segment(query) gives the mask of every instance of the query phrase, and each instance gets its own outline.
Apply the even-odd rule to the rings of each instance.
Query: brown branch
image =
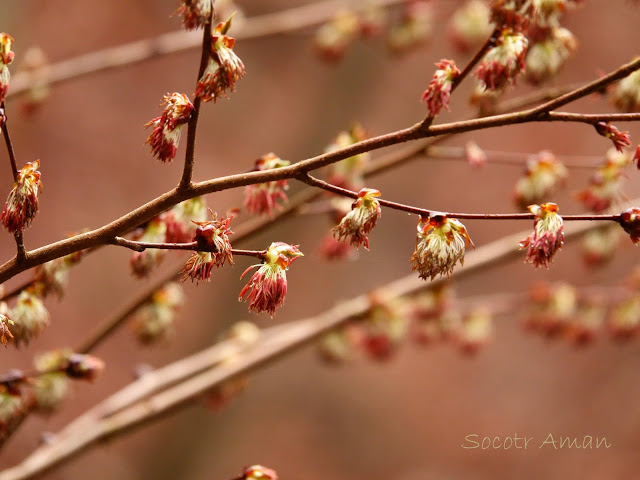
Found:
[[[196,241],[184,243],[160,243],[144,242],[129,240],[121,237],[117,237],[113,240],[112,244],[120,246],[139,252],[149,249],[171,250],[192,251],[209,252],[216,253],[217,251],[216,247],[212,245],[208,248],[200,244]],[[233,255],[246,256],[250,256],[263,259],[266,252],[266,250],[261,251],[232,249],[231,251]]]
[[[173,368],[175,363],[162,369],[162,373],[153,379],[152,387],[146,385],[145,377],[141,378],[77,419],[59,433],[51,444],[41,446],[19,464],[0,473],[0,480],[25,480],[48,470],[97,443],[126,433],[137,427],[160,418],[193,400],[207,391],[239,375],[253,371],[315,340],[325,333],[341,326],[355,318],[364,315],[370,307],[369,296],[365,294],[340,304],[317,316],[278,327],[279,331],[271,333],[272,329],[263,330],[263,339],[253,348],[242,350],[229,349],[227,355],[239,354],[234,362],[227,362],[218,366],[221,360],[220,353],[207,357],[203,351],[199,368],[202,373],[194,376],[194,369],[184,368]],[[454,273],[456,277],[467,275],[503,261],[514,258],[519,254],[518,241],[530,232],[514,234],[478,248],[466,256],[465,267]],[[389,298],[413,294],[423,289],[432,287],[445,280],[440,278],[430,282],[422,281],[414,275],[409,275],[381,287]],[[572,225],[566,229],[566,240],[572,239],[594,228],[593,224]],[[171,383],[175,386],[152,396],[146,400],[138,401],[160,384],[165,385]],[[215,347],[227,348],[227,343]]]
[[[191,185],[195,155],[195,149],[197,126],[202,100],[200,96],[196,96],[193,103],[194,109],[189,118],[188,125],[187,139],[185,157],[185,161],[182,176],[178,186],[178,190],[188,190]],[[211,46],[212,18],[205,24],[203,34],[201,58],[196,83],[200,81],[207,67],[211,53]]]
[[[486,214],[476,214],[433,211],[378,198],[377,201],[383,206],[397,210],[419,215],[424,218],[436,215],[442,215],[450,218],[461,219],[492,220],[531,220],[536,217],[531,213]],[[352,191],[329,183],[307,174],[298,177],[299,180],[309,185],[343,196],[354,198],[358,198],[358,192]],[[620,221],[620,214],[585,214],[581,215],[562,215],[563,220],[570,221]]]

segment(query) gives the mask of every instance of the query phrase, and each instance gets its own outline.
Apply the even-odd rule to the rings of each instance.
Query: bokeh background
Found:
[[[518,312],[496,318],[494,340],[475,357],[462,356],[451,344],[424,348],[407,343],[389,363],[359,359],[336,369],[319,360],[315,347],[306,347],[253,374],[247,391],[215,414],[198,402],[155,423],[99,446],[44,476],[50,479],[228,479],[248,464],[261,463],[277,470],[283,479],[382,479],[405,480],[512,478],[529,479],[549,478],[618,479],[635,478],[640,467],[640,385],[638,381],[640,342],[614,343],[604,334],[589,348],[577,349],[562,341],[547,341],[524,331]],[[259,156],[271,151],[292,162],[319,154],[337,133],[359,120],[372,136],[410,126],[426,113],[419,99],[439,58],[455,58],[460,65],[469,57],[455,51],[446,37],[447,20],[460,1],[442,0],[436,3],[431,41],[401,57],[390,55],[382,40],[356,42],[337,65],[320,62],[311,49],[312,30],[238,42],[236,49],[248,70],[231,99],[202,109],[197,146],[196,180],[248,170]],[[7,102],[11,130],[20,164],[41,158],[44,187],[39,216],[25,235],[28,249],[52,242],[80,229],[98,227],[175,186],[182,162],[163,166],[149,155],[143,124],[159,114],[158,104],[166,91],[192,91],[200,52],[192,50],[58,84],[37,113],[22,116],[17,97]],[[371,238],[371,249],[350,262],[327,264],[314,252],[329,225],[324,215],[287,219],[244,245],[261,250],[273,240],[298,244],[307,255],[290,270],[288,301],[272,321],[267,315],[251,316],[235,298],[243,284],[238,277],[251,260],[238,259],[235,267],[215,271],[211,284],[185,284],[187,301],[179,316],[173,340],[150,348],[139,347],[126,327],[94,352],[108,363],[104,375],[93,385],[78,385],[59,413],[46,418],[32,416],[0,453],[0,468],[15,464],[39,444],[42,432],[54,432],[108,394],[129,383],[140,365],[158,367],[208,346],[232,323],[250,318],[262,327],[312,316],[348,297],[365,292],[409,273],[416,218],[387,210]],[[41,45],[51,62],[179,29],[175,0],[20,0],[0,0],[0,29],[15,37],[16,68],[28,46]],[[65,299],[47,301],[53,324],[27,348],[0,351],[0,369],[29,368],[33,355],[51,348],[78,344],[96,326],[153,280],[135,280],[128,271],[129,251],[110,246],[88,256],[74,270]],[[492,165],[480,170],[458,163],[422,159],[375,178],[369,186],[380,189],[386,198],[437,210],[480,212],[513,212],[512,188],[523,167]],[[591,80],[638,55],[640,10],[633,2],[594,0],[564,18],[564,24],[579,38],[579,49],[552,84]],[[548,272],[516,261],[470,275],[455,285],[460,297],[506,292],[526,292],[532,282],[562,280],[579,285],[615,285],[637,265],[638,251],[626,240],[611,263],[596,271],[585,267],[575,241],[567,244]],[[549,149],[560,155],[602,156],[611,145],[587,126],[552,124],[507,127],[458,136],[449,145],[462,145],[471,138],[487,149],[521,152]],[[465,435],[534,437],[535,445],[527,450],[462,450]],[[537,449],[548,434],[605,437],[614,446],[604,450]],[[527,227],[529,223],[467,221],[467,226],[476,246]],[[572,194],[585,186],[589,170],[572,170],[566,189],[555,196],[565,214],[583,211]],[[247,17],[314,2],[300,0],[240,0]],[[470,81],[457,91],[450,112],[442,114],[440,122],[467,117]],[[242,204],[241,190],[211,194],[208,205],[220,212]],[[614,110],[606,99],[591,97],[570,106],[571,111],[596,112]],[[11,189],[10,169],[1,153],[0,192]],[[13,255],[13,240],[7,234],[0,237],[1,260]],[[625,189],[630,198],[640,193],[636,173],[630,170]],[[619,124],[637,140],[638,126]],[[532,90],[522,82],[510,96]],[[26,274],[6,284],[10,287],[28,278]],[[180,259],[170,256],[161,272]]]

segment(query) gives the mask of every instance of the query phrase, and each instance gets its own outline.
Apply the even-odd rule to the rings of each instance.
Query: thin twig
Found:
[[[183,243],[163,243],[143,242],[126,239],[122,237],[116,237],[112,243],[138,252],[141,252],[147,249],[174,250],[209,252],[216,253],[217,249],[214,245],[208,246],[202,245],[196,241]],[[250,256],[263,259],[266,251],[230,249],[233,255],[246,256]]]

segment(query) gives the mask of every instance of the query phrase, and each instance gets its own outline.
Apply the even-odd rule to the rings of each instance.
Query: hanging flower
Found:
[[[547,31],[543,39],[535,42],[529,47],[526,58],[525,76],[530,83],[537,85],[555,76],[571,55],[573,54],[577,47],[577,41],[574,36],[569,30],[559,27],[555,27]]]
[[[485,89],[492,90],[501,90],[509,84],[514,83],[518,74],[525,70],[525,56],[527,51],[528,43],[527,38],[521,33],[505,27],[501,33],[494,47],[489,50],[476,69],[474,73]]]
[[[353,42],[361,28],[359,19],[355,12],[347,9],[344,9],[337,12],[332,19],[320,26],[316,32],[314,38],[314,49],[323,60],[334,62],[341,60],[348,46]]]
[[[390,27],[388,32],[387,43],[391,51],[395,53],[404,53],[428,40],[432,33],[434,21],[434,13],[432,3],[422,0],[411,0],[405,3],[404,9],[399,23]]]
[[[227,97],[227,91],[235,91],[235,83],[245,75],[245,68],[243,63],[239,57],[234,53],[233,49],[235,42],[234,38],[226,35],[231,26],[232,17],[225,22],[219,24],[215,29],[211,37],[211,48],[209,62],[202,76],[198,82],[195,93],[195,97],[199,97],[205,102],[212,101],[216,102],[221,97]]]
[[[527,208],[535,216],[534,225],[534,229],[531,235],[519,243],[522,249],[527,248],[527,255],[525,261],[531,263],[536,267],[543,266],[548,268],[549,264],[558,250],[562,247],[564,241],[563,220],[561,216],[557,214],[558,206],[554,203],[547,203],[540,205],[531,205]]]
[[[443,59],[436,63],[437,69],[427,89],[422,96],[422,101],[426,103],[429,113],[429,117],[434,117],[439,113],[442,108],[449,110],[449,103],[451,91],[454,83],[461,73],[459,69],[452,60]]]
[[[515,201],[520,207],[525,207],[533,203],[539,202],[553,193],[557,188],[568,176],[568,172],[565,166],[549,151],[541,151],[534,157],[528,159],[524,175],[517,182],[515,187],[514,196]]]
[[[333,233],[336,238],[343,241],[348,238],[351,246],[358,248],[363,244],[365,249],[369,250],[369,242],[368,235],[375,226],[377,221],[381,216],[381,208],[377,198],[381,195],[378,190],[367,188],[363,188],[358,192],[358,197],[352,206],[352,210],[345,215],[337,226],[332,229]]]
[[[287,196],[285,192],[288,188],[288,181],[284,179],[251,185],[248,185],[245,189],[245,194],[244,205],[248,212],[252,214],[265,214],[271,216],[275,209],[279,209],[278,200],[287,201]],[[255,163],[254,171],[264,171],[288,166],[290,162],[281,159],[273,153],[269,153],[258,159]]]
[[[621,110],[625,112],[632,112],[640,110],[640,71],[636,71],[619,81],[613,93],[613,100],[616,106]]]
[[[465,145],[465,156],[468,164],[472,167],[481,167],[485,166],[488,160],[488,157],[486,153],[478,144],[473,141],[468,141]]]
[[[522,29],[528,25],[531,8],[529,0],[492,0],[490,8],[490,19],[497,27],[509,27],[517,29]]]
[[[531,0],[529,8],[531,19],[537,24],[543,27],[557,27],[559,24],[559,20],[563,13],[569,8],[574,8],[583,0]]]
[[[101,374],[105,366],[104,362],[100,359],[92,355],[76,353],[73,353],[68,356],[64,370],[64,373],[70,378],[78,380],[84,380],[92,382]]]
[[[18,347],[21,343],[28,344],[32,338],[36,337],[42,329],[46,327],[49,323],[49,314],[41,300],[35,294],[28,290],[23,290],[18,297],[17,301],[11,313],[11,319],[13,322],[12,330],[15,342]]]
[[[177,9],[176,13],[182,16],[184,29],[191,30],[196,29],[210,23],[214,15],[214,6],[215,0],[182,0],[182,5]]]
[[[12,42],[14,41],[12,37],[5,33],[0,33],[0,104],[5,101],[8,91],[10,78],[10,74],[8,66],[14,59],[14,52],[11,51]],[[0,118],[0,124],[2,121]]]
[[[213,221],[195,222],[198,226],[195,233],[194,238],[200,249],[208,251],[197,251],[190,257],[183,271],[183,281],[190,277],[192,280],[202,280],[209,281],[213,266],[219,267],[224,266],[226,261],[233,266],[233,261],[232,248],[228,236],[233,233],[230,229],[230,223],[233,217],[231,217],[218,221],[213,213]]]
[[[630,155],[624,152],[619,152],[612,148],[607,151],[604,163],[598,167],[592,176],[589,181],[589,186],[585,189],[577,193],[576,197],[583,203],[586,208],[596,213],[600,213],[608,209],[614,201],[618,201],[622,198],[621,189],[624,169],[630,162]]]
[[[13,321],[10,318],[9,314],[9,310],[5,302],[0,301],[0,343],[7,347],[9,341],[11,341],[14,337],[10,330],[10,326],[13,325]],[[0,289],[0,295],[2,293]]]
[[[370,296],[371,308],[367,316],[360,325],[360,337],[359,342],[367,355],[371,358],[378,361],[385,361],[391,358],[407,335],[409,327],[409,318],[406,313],[406,305],[398,299],[389,299],[378,292],[373,292]]]
[[[619,247],[620,243],[620,239],[623,235],[618,226],[612,223],[589,231],[583,237],[581,244],[581,253],[586,264],[590,266],[599,266],[604,264],[612,259]]]
[[[134,252],[130,259],[130,266],[133,274],[138,278],[142,278],[148,275],[155,267],[161,263],[165,255],[165,251],[161,249],[150,248],[139,252]],[[166,238],[166,225],[161,217],[155,217],[144,226],[136,230],[133,235],[134,240],[140,241],[146,243],[164,243]]]
[[[626,131],[622,132],[618,130],[615,126],[608,123],[603,122],[599,122],[594,125],[596,130],[600,135],[605,137],[611,140],[614,146],[617,151],[622,153],[624,148],[631,146],[630,134]]]
[[[473,308],[466,314],[455,331],[455,340],[463,353],[468,354],[474,354],[491,339],[493,327],[493,317],[491,311],[484,304]]]
[[[258,269],[253,275],[248,283],[244,286],[239,295],[239,301],[250,300],[249,310],[258,313],[266,310],[273,318],[276,308],[284,304],[287,288],[286,270],[299,257],[303,256],[298,247],[280,242],[273,242],[268,249],[264,257],[264,263],[251,266],[242,274],[241,278],[245,276],[251,269],[257,267]]]
[[[195,198],[184,201],[174,206],[168,211],[163,213],[161,217],[166,227],[165,242],[170,243],[185,243],[191,240],[195,232],[198,222],[206,221],[207,215],[206,203],[203,197],[195,197]]]
[[[177,92],[164,95],[164,101],[159,106],[166,105],[161,116],[156,118],[145,124],[145,127],[153,126],[153,131],[146,141],[151,147],[152,155],[163,162],[170,162],[175,158],[181,134],[181,130],[183,125],[188,122],[194,107],[186,95]]]
[[[28,162],[18,173],[17,179],[11,191],[8,196],[4,209],[0,217],[4,227],[7,231],[13,234],[18,234],[28,227],[34,218],[38,210],[38,196],[42,188],[42,184],[39,171],[40,161]]]
[[[449,277],[453,271],[455,264],[459,262],[463,266],[466,249],[473,244],[464,225],[456,219],[450,219],[443,215],[433,215],[419,221],[417,229],[418,230],[415,251],[411,258],[412,270],[417,270],[421,279],[429,278],[432,280],[438,275]]]

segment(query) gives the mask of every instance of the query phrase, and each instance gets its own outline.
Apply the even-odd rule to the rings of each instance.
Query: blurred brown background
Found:
[[[275,468],[283,479],[379,479],[406,480],[512,478],[527,479],[551,478],[616,479],[636,478],[640,465],[640,342],[616,345],[603,335],[593,346],[578,351],[564,342],[549,342],[524,332],[517,315],[498,318],[494,341],[475,358],[463,357],[450,346],[423,349],[409,344],[387,365],[361,360],[337,369],[319,362],[314,348],[306,348],[253,375],[248,391],[217,414],[197,405],[93,450],[46,475],[50,479],[227,479],[247,464],[260,463]],[[337,133],[358,119],[373,136],[408,126],[422,118],[425,110],[419,99],[439,58],[455,58],[460,65],[468,58],[455,52],[445,38],[446,20],[459,1],[438,1],[432,42],[398,59],[389,55],[381,41],[357,42],[339,65],[326,65],[311,54],[311,31],[236,43],[248,73],[230,100],[204,106],[197,145],[196,180],[247,170],[258,156],[271,151],[294,162],[320,153]],[[192,92],[200,53],[193,50],[116,70],[87,76],[55,86],[48,101],[31,117],[20,116],[15,98],[8,103],[11,129],[20,164],[41,158],[44,187],[40,214],[25,236],[28,249],[45,244],[85,227],[96,228],[175,186],[182,164],[160,165],[148,152],[143,124],[159,114],[158,104],[166,91]],[[179,317],[175,340],[152,348],[140,348],[125,328],[95,352],[108,363],[104,376],[93,386],[75,385],[73,396],[55,416],[31,418],[0,454],[0,468],[15,464],[38,444],[41,432],[57,430],[106,395],[130,382],[137,365],[160,366],[210,345],[223,328],[248,317],[265,327],[273,323],[266,314],[253,318],[235,298],[243,284],[238,278],[251,260],[239,259],[235,268],[216,271],[210,284],[185,284],[188,301]],[[325,265],[313,252],[328,226],[327,218],[311,216],[289,220],[247,242],[247,248],[262,249],[272,241],[295,243],[307,254],[289,273],[289,296],[274,322],[292,321],[321,312],[336,302],[410,273],[408,260],[414,248],[415,219],[387,209],[371,239],[371,249],[352,262]],[[16,67],[27,47],[40,44],[52,62],[180,28],[174,0],[20,0],[0,0],[0,29],[15,37]],[[29,367],[33,353],[80,342],[95,324],[113,313],[149,282],[132,279],[127,265],[130,252],[112,246],[89,256],[73,271],[68,293],[62,302],[48,301],[53,324],[26,349],[0,351],[0,370]],[[481,212],[512,212],[511,192],[522,168],[491,165],[480,171],[460,163],[422,160],[375,178],[370,184],[390,199],[439,210]],[[564,20],[581,44],[555,83],[589,80],[638,55],[640,9],[627,1],[592,0]],[[597,272],[583,266],[576,244],[567,244],[548,272],[517,262],[467,277],[456,286],[460,296],[525,291],[532,281],[562,279],[580,285],[615,284],[635,266],[639,251],[626,241],[613,262]],[[603,155],[610,144],[587,126],[551,124],[508,127],[458,137],[449,144],[462,145],[472,137],[484,148],[525,153],[547,148],[564,155]],[[464,450],[460,446],[467,434],[513,436],[535,437],[536,446],[527,450]],[[556,451],[536,448],[548,434],[605,436],[613,445],[610,449]],[[526,227],[520,222],[465,222],[477,246]],[[564,214],[583,211],[571,194],[584,186],[589,171],[572,171],[566,191],[556,196]],[[240,0],[248,17],[311,2],[302,0]],[[470,82],[459,90],[442,122],[466,117]],[[241,190],[210,195],[207,202],[219,212],[241,204]],[[571,106],[571,111],[595,112],[613,110],[606,101],[589,98]],[[12,187],[5,152],[1,153],[0,192]],[[13,239],[3,234],[0,239],[1,261],[13,255]],[[626,190],[630,198],[640,193],[636,173],[630,170]],[[640,137],[639,126],[619,124],[630,131],[635,145]],[[522,81],[518,92],[529,91]]]

